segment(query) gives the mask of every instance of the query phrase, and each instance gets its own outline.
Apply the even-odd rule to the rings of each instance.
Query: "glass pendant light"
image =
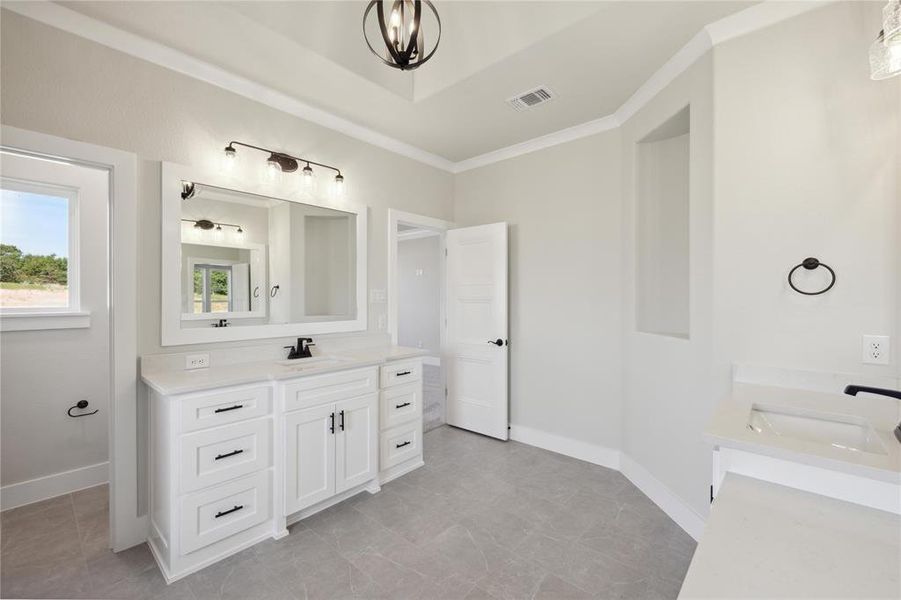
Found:
[[[304,190],[308,191],[312,190],[314,181],[314,176],[313,171],[308,162],[302,170],[302,176],[303,186]]]
[[[335,195],[338,197],[343,197],[345,190],[345,184],[343,175],[339,172],[335,177],[334,184]]]
[[[885,39],[884,32],[880,30],[880,33],[876,40],[871,44],[869,51],[869,58],[871,70],[871,79],[876,80],[883,80],[901,74],[901,42],[897,42],[893,44],[886,44]]]
[[[223,160],[223,168],[228,171],[232,170],[236,161],[236,151],[234,147],[230,144],[224,149]]]

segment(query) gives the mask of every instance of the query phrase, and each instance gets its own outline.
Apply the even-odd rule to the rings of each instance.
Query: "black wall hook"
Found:
[[[69,408],[67,412],[68,416],[75,418],[93,415],[99,412],[99,409],[93,411],[93,412],[78,414],[74,414],[71,412],[75,409],[85,409],[90,403],[86,400],[79,400],[75,405]]]
[[[816,258],[812,257],[808,257],[791,269],[788,275],[788,283],[793,290],[801,294],[810,296],[823,294],[828,291],[835,285],[836,279],[836,275],[833,269],[826,264],[821,262]],[[831,280],[827,287],[821,290],[813,292],[803,291],[794,285],[792,278],[797,269],[802,268],[809,270],[814,270],[821,267],[825,268],[831,274]]]

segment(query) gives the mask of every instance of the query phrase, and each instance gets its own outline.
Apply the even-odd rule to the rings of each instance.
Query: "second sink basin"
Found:
[[[795,409],[754,404],[749,415],[748,428],[758,433],[819,443],[836,448],[853,452],[864,452],[885,455],[887,451],[873,428],[865,419],[847,415],[835,415]]]

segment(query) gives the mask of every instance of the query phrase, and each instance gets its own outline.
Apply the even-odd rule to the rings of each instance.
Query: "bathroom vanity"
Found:
[[[382,484],[422,465],[422,351],[390,346],[352,350],[309,358],[228,364],[199,370],[156,369],[151,366],[142,373],[149,399],[150,547],[167,581],[175,580],[267,538],[286,537],[287,525],[361,492],[377,493]]]

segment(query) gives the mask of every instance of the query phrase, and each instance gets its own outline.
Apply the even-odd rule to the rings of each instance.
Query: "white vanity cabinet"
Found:
[[[309,377],[280,385],[285,410],[284,429],[286,458],[285,467],[285,517],[374,480],[378,473],[378,368],[370,367]]]
[[[370,354],[361,359],[347,358],[345,369],[286,374],[285,365],[259,366],[252,376],[256,382],[207,388],[233,375],[228,368],[183,374],[143,374],[149,386],[149,424],[150,524],[149,545],[168,582],[178,579],[267,538],[288,536],[287,525],[363,491],[378,493],[381,484],[422,465],[422,363],[420,358],[373,358]]]
[[[167,580],[171,581],[278,533],[274,497],[275,475],[272,388],[268,383],[167,396],[151,390],[149,399],[150,443],[150,546]]]

